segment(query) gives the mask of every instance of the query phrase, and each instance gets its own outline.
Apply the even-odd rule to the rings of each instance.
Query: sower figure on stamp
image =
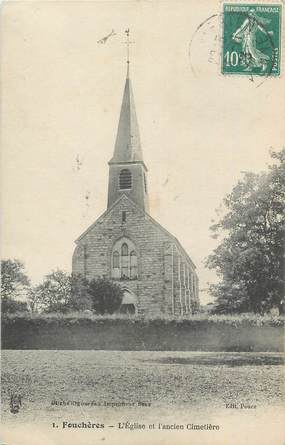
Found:
[[[243,58],[241,64],[246,66],[245,71],[248,70],[248,71],[253,67],[257,67],[262,69],[263,73],[266,69],[270,60],[269,56],[261,52],[256,46],[256,34],[258,30],[269,36],[273,34],[273,31],[266,31],[264,25],[270,24],[270,20],[256,15],[255,11],[252,9],[248,12],[248,17],[244,21],[240,27],[235,31],[232,37],[234,41],[238,42],[242,42]]]

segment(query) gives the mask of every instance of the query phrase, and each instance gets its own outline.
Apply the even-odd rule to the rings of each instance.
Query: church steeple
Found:
[[[144,163],[143,158],[140,140],[139,128],[136,113],[134,99],[129,71],[129,56],[128,54],[127,67],[127,73],[121,108],[114,153],[112,158],[109,162],[109,176],[108,199],[108,208],[123,194],[125,194],[144,210],[147,211],[149,210],[146,176],[147,169]]]
[[[129,74],[129,66],[128,64],[127,74],[123,96],[118,127],[114,153],[113,157],[109,163],[110,164],[120,162],[131,162],[135,161],[143,163],[143,157],[141,147],[139,130],[132,88],[131,80]]]

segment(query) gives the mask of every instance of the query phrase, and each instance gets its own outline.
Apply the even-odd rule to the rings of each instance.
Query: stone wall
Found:
[[[98,219],[95,224],[78,239],[73,258],[73,272],[82,274],[89,280],[99,277],[111,278],[111,254],[114,243],[123,236],[129,238],[136,246],[138,265],[138,279],[118,280],[119,284],[136,294],[138,301],[138,314],[155,315],[162,313],[172,313],[179,314],[193,311],[195,303],[198,299],[198,293],[192,285],[197,281],[197,276],[192,262],[175,239],[150,217],[141,210],[130,200],[124,195],[112,208]],[[124,223],[121,215],[125,212],[126,220]]]

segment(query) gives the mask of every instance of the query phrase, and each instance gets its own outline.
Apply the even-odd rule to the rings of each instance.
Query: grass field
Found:
[[[75,351],[2,351],[2,412],[4,421],[16,417],[8,411],[10,393],[16,392],[21,394],[23,399],[22,409],[17,415],[17,421],[57,419],[68,416],[73,417],[80,414],[100,413],[100,417],[116,417],[118,413],[133,417],[138,416],[146,418],[152,417],[156,411],[165,417],[171,416],[174,411],[184,413],[213,413],[226,410],[226,404],[238,402],[258,407],[248,412],[281,406],[284,401],[283,372],[283,359],[280,353],[225,353],[167,352]],[[115,406],[122,403],[126,406]]]
[[[245,353],[124,351],[84,351],[2,350],[2,424],[1,443],[17,445],[113,445],[120,443],[127,445],[228,445],[282,445],[284,434],[284,414],[283,357],[281,353]],[[63,422],[99,422],[105,425],[101,430],[62,429]],[[10,412],[9,399],[13,391],[22,395],[22,405],[18,415]],[[193,423],[219,425],[219,431],[189,431],[185,425]],[[145,431],[120,429],[118,423],[127,422],[145,425]],[[185,426],[184,430],[160,430],[159,424],[177,424]],[[241,403],[255,408],[239,408]],[[227,407],[227,404],[237,404],[237,408]],[[150,429],[150,425],[154,425],[155,429]]]

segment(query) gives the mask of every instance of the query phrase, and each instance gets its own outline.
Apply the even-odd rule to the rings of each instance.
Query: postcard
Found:
[[[267,0],[63,1],[3,1],[1,7],[1,214],[1,324],[2,328],[1,407],[1,445],[135,445],[246,445],[283,445],[285,440],[284,347],[285,108],[284,97],[284,2]]]

